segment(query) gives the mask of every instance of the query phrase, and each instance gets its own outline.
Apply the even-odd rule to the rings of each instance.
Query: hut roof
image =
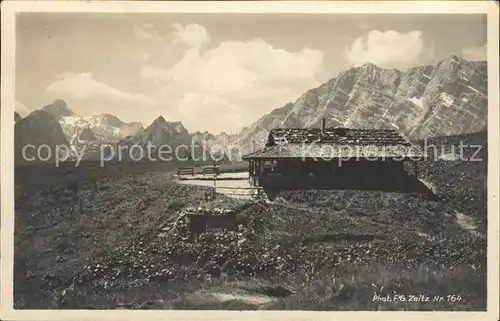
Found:
[[[334,144],[357,145],[410,145],[409,141],[393,129],[361,129],[339,128],[330,127],[325,129],[323,134],[319,128],[276,128],[271,130],[268,139],[276,144],[299,143],[317,143]]]
[[[423,152],[419,147],[414,145],[407,139],[394,130],[390,129],[361,129],[339,128],[326,128],[322,134],[321,129],[315,128],[292,128],[288,129],[284,128],[277,128],[270,131],[266,147],[262,149],[246,155],[242,159],[255,159],[292,158],[320,158],[324,159],[337,158],[350,158],[354,157],[371,158],[381,157],[392,158],[400,158],[419,157],[423,156]]]

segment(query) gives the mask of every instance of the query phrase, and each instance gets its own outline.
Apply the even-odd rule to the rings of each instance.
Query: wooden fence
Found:
[[[261,187],[216,187],[216,192],[219,190],[228,190],[232,192],[221,193],[229,196],[247,196],[251,198],[259,198],[264,195],[264,194]],[[244,191],[250,191],[246,193]]]
[[[205,175],[213,174],[214,175],[219,175],[220,171],[218,166],[206,166],[202,168],[202,174]]]
[[[182,168],[178,168],[177,170],[177,174],[178,176],[185,175],[189,175],[194,176],[194,167],[184,167]]]

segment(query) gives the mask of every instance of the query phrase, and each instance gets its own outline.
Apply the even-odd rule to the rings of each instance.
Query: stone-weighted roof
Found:
[[[303,158],[317,158],[321,159],[342,158],[351,158],[355,157],[366,158],[418,158],[423,156],[422,150],[397,132],[391,129],[361,129],[339,128],[326,128],[323,133],[319,128],[278,128],[270,130],[268,141],[265,148],[251,153],[244,156],[243,159]]]

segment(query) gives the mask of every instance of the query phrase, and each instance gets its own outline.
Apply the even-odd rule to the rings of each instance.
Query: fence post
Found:
[[[213,200],[217,199],[216,198],[216,187],[217,175],[214,175],[214,185],[213,196]]]

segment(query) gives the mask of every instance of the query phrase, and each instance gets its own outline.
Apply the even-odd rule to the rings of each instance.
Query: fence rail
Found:
[[[194,167],[185,167],[183,168],[178,168],[177,170],[177,174],[178,176],[183,175],[189,175],[194,176]]]
[[[260,187],[214,187],[216,194],[218,190],[224,190],[226,191],[221,194],[224,194],[228,196],[244,196],[252,198],[259,198],[263,195],[262,188]],[[247,191],[249,192],[244,192]]]
[[[261,187],[217,187],[217,189],[228,189],[245,190],[260,190],[263,188]]]
[[[202,168],[202,173],[203,175],[207,174],[211,174],[218,175],[220,173],[219,168],[220,167],[214,166],[207,166]]]
[[[261,194],[259,193],[255,193],[251,194],[245,193],[228,193],[230,194],[226,194],[224,195],[231,196],[246,196],[250,197],[253,196],[257,196]]]

